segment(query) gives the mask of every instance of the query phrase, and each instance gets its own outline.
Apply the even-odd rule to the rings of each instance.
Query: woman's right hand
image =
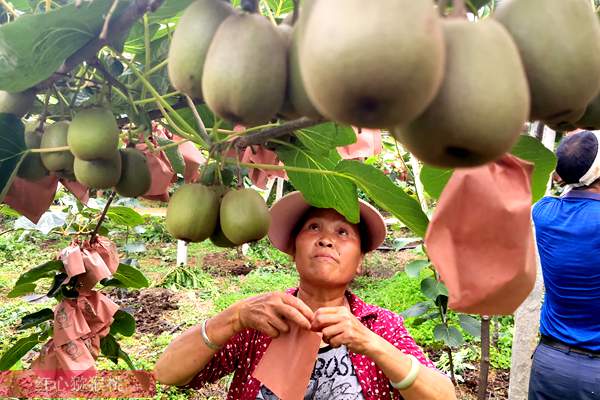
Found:
[[[290,324],[294,323],[305,329],[310,330],[311,324],[314,314],[312,310],[302,301],[296,297],[282,292],[272,292],[243,300],[237,304],[238,312],[238,325],[235,330],[239,332],[244,329],[255,329],[267,335],[272,338],[278,337],[281,333],[287,333],[290,329]]]

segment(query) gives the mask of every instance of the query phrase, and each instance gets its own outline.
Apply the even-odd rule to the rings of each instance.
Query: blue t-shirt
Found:
[[[533,221],[535,225],[537,242],[546,290],[544,302],[542,306],[540,330],[542,334],[547,335],[570,345],[600,352],[600,194],[574,189],[562,198],[546,197],[537,202],[533,208]]]

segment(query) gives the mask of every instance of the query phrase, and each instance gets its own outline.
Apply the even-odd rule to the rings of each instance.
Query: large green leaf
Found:
[[[24,284],[16,285],[7,295],[8,298],[14,298],[25,295],[26,294],[33,293],[35,290],[37,285],[34,283],[26,283]]]
[[[101,353],[109,359],[114,363],[117,364],[118,362],[120,346],[116,340],[113,335],[109,334],[108,335],[100,339],[100,347]]]
[[[422,260],[414,260],[409,263],[405,266],[405,271],[408,276],[412,278],[418,278],[420,275],[421,271],[425,268],[430,266],[431,264],[428,260],[424,260],[420,259]]]
[[[35,333],[27,337],[19,339],[13,346],[4,353],[0,359],[0,371],[4,371],[9,369],[15,364],[39,343],[39,333]]]
[[[63,269],[63,262],[59,260],[52,260],[32,268],[20,275],[15,284],[15,287],[19,286],[24,284],[33,283],[40,279],[45,278],[52,278],[56,275],[56,271],[59,271]]]
[[[511,151],[512,154],[520,158],[535,164],[532,180],[532,201],[535,202],[544,196],[550,177],[556,166],[556,156],[537,139],[533,137],[523,135]]]
[[[120,263],[117,270],[113,275],[114,279],[117,279],[124,287],[138,289],[144,288],[149,286],[149,281],[140,270],[128,264]]]
[[[65,60],[90,41],[99,35],[104,23],[104,17],[112,4],[113,0],[96,0],[92,2],[84,1],[79,9],[73,4],[42,14],[21,16],[13,22],[0,27],[0,42],[2,46],[2,52],[0,58],[0,89],[15,92],[22,91],[38,83],[51,76]],[[121,1],[113,15],[113,19],[121,13],[128,3]]]
[[[329,122],[296,131],[295,134],[305,147],[316,153],[323,154],[327,154],[333,149],[339,146],[344,146],[356,142],[356,134],[351,127],[339,125],[333,122]]]
[[[163,4],[153,13],[149,15],[149,20],[153,22],[159,21],[167,19],[168,20],[172,19],[180,15],[180,13],[194,0],[165,0]]]
[[[182,155],[177,146],[171,146],[164,150],[165,154],[171,163],[175,172],[182,175],[184,174],[185,167],[185,163]],[[162,147],[168,145],[175,143],[173,141],[165,138],[157,137],[158,145]]]
[[[24,124],[13,114],[0,113],[0,202],[2,202],[11,185],[20,164],[25,155],[24,151],[27,150],[24,139]]]
[[[532,200],[535,202],[544,196],[549,178],[556,165],[556,158],[553,152],[548,149],[536,138],[526,135],[521,135],[520,139],[511,150],[511,154],[534,164],[534,170],[532,178]],[[421,180],[427,192],[434,198],[439,198],[443,189],[452,175],[453,169],[441,169],[425,165],[421,171]]]
[[[302,192],[305,199],[315,207],[324,208],[332,208],[336,210],[352,223],[359,223],[359,209],[355,185],[349,179],[326,173],[333,171],[341,158],[335,150],[331,150],[327,155],[316,154],[305,148],[284,146],[278,148],[277,154],[287,167],[299,167],[313,170],[315,173],[301,172],[287,170],[287,174],[295,188]]]
[[[116,224],[133,228],[133,227],[144,224],[145,220],[141,215],[131,208],[127,207],[119,206],[113,206],[115,207],[110,207],[106,214],[108,218]]]
[[[374,167],[357,161],[349,160],[344,160],[337,165],[336,171],[346,174],[380,207],[390,212],[416,234],[422,238],[425,234],[428,223],[428,219],[415,199],[407,194],[404,190],[397,186],[385,175],[381,171]]]
[[[479,338],[481,335],[481,320],[465,314],[459,314],[459,321],[462,328],[467,332],[474,337]]]
[[[424,295],[430,299],[435,300],[441,295],[448,296],[448,291],[445,285],[441,282],[432,277],[430,277],[421,281],[421,290]]]
[[[420,302],[414,305],[408,309],[403,311],[401,314],[404,318],[411,318],[420,316],[424,314],[431,309],[432,305],[433,304],[429,301],[423,301],[425,302]]]
[[[113,335],[117,333],[121,334],[125,336],[132,336],[135,331],[136,323],[134,317],[129,313],[125,311],[121,310],[117,310],[113,317],[114,319],[111,325],[110,329],[110,333]]]

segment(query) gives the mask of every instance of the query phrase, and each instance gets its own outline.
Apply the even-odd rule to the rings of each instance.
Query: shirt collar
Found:
[[[562,198],[580,198],[596,200],[600,201],[600,193],[591,192],[586,190],[571,190]]]
[[[366,303],[361,299],[349,290],[346,290],[345,294],[347,299],[350,306],[351,311],[354,316],[361,320],[377,314],[377,307]],[[286,290],[287,293],[296,296],[298,292],[299,288],[291,288]]]

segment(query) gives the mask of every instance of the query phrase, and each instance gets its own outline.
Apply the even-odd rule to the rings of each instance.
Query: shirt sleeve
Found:
[[[243,344],[248,342],[250,332],[246,330],[234,336],[216,353],[205,367],[186,385],[182,388],[189,388],[198,389],[208,383],[212,383],[233,372],[237,367],[244,348]]]

